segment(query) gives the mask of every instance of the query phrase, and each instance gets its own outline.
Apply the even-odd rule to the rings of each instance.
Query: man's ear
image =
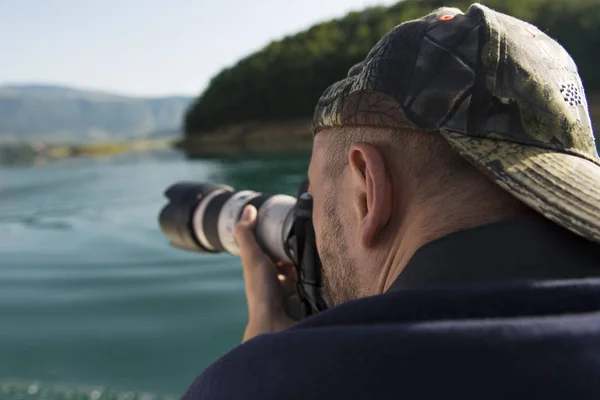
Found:
[[[380,234],[389,222],[392,214],[392,186],[389,172],[382,152],[373,145],[366,143],[357,143],[350,148],[348,153],[352,184],[351,203],[354,211],[358,218],[358,232],[361,245],[366,248],[374,246]]]

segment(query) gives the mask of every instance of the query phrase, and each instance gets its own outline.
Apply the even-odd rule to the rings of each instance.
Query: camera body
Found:
[[[172,246],[186,250],[202,253],[227,252],[234,255],[239,255],[239,249],[233,234],[233,230],[246,205],[254,205],[258,211],[255,233],[258,242],[267,255],[275,262],[279,261],[294,264],[296,272],[296,293],[301,303],[303,317],[317,313],[327,308],[321,277],[321,265],[316,246],[314,230],[312,223],[312,198],[306,191],[308,182],[304,180],[299,187],[297,197],[280,194],[269,195],[249,190],[237,191],[226,185],[207,183],[182,182],[173,185],[166,190],[165,194],[169,202],[162,210],[159,217],[159,224],[164,234],[170,238]]]

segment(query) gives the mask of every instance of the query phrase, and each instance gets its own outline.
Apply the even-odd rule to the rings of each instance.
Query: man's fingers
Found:
[[[242,218],[236,225],[234,231],[234,235],[240,248],[241,258],[249,310],[251,314],[256,314],[266,312],[274,312],[279,311],[282,307],[282,300],[280,283],[278,279],[276,267],[269,257],[263,252],[254,235],[254,227],[256,222],[257,212],[255,207],[251,206],[247,206],[244,211]]]
[[[243,212],[242,217],[234,227],[234,236],[240,249],[243,266],[253,267],[256,264],[265,262],[265,255],[255,238],[254,229],[256,223],[257,211],[255,207],[250,205],[245,207]]]
[[[284,299],[293,288],[294,276],[292,277],[293,266],[280,264],[276,265],[262,249],[256,239],[254,231],[258,212],[254,206],[246,206],[241,219],[236,224],[234,230],[234,236],[240,249],[249,315],[249,321],[244,336],[244,341],[263,333],[280,331],[292,325],[295,321],[286,314]]]

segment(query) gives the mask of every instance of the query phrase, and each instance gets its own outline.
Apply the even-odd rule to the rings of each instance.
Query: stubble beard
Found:
[[[328,195],[325,201],[324,210],[325,220],[323,226],[322,240],[323,244],[320,254],[323,268],[323,281],[325,290],[328,300],[329,306],[333,306],[359,298],[359,285],[356,269],[356,265],[349,255],[345,232],[336,204],[334,196]]]

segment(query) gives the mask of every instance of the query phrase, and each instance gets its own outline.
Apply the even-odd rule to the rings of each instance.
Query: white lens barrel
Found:
[[[255,231],[257,237],[268,253],[273,257],[275,261],[282,261],[291,262],[286,251],[285,235],[291,230],[294,221],[293,210],[296,203],[296,198],[286,195],[275,195],[271,197],[260,207],[258,215],[258,222]]]
[[[225,190],[215,190],[202,199],[199,205],[194,212],[193,217],[193,229],[196,236],[201,245],[205,247],[208,251],[215,251],[215,248],[210,242],[207,238],[203,223],[206,210],[208,206],[215,197],[227,191]]]
[[[257,223],[255,229],[256,238],[266,253],[276,261],[292,262],[287,252],[286,236],[290,233],[294,220],[293,210],[296,203],[296,198],[286,195],[279,194],[266,197],[261,193],[249,190],[236,192],[232,190],[218,189],[208,194],[201,200],[193,214],[193,229],[198,241],[206,250],[216,252],[225,251],[233,255],[240,255],[240,250],[233,233],[235,225],[238,221],[245,206],[250,203],[256,204],[258,210]]]
[[[240,250],[234,237],[233,232],[234,227],[240,216],[245,205],[260,194],[253,191],[248,190],[244,191],[236,192],[231,198],[226,201],[221,210],[218,220],[218,234],[222,245],[225,250],[231,254],[236,255],[240,255]]]

